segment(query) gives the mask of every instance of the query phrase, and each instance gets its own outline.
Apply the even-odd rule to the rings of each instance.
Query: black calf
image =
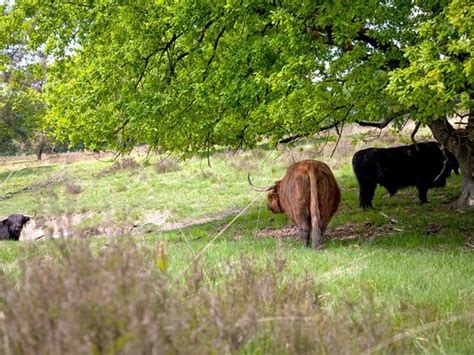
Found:
[[[0,240],[19,240],[23,227],[29,220],[30,222],[31,217],[20,214],[14,214],[0,221]]]

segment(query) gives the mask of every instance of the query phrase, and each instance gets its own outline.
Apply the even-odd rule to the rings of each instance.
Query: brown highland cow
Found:
[[[261,188],[257,187],[251,182],[249,174],[248,180],[251,187],[258,191],[268,191],[268,208],[275,213],[285,213],[298,228],[300,237],[307,246],[311,246],[316,249],[320,249],[322,244],[323,236],[330,220],[338,208],[340,201],[340,191],[336,181],[329,167],[323,162],[312,160],[306,160],[294,164],[289,167],[283,179],[276,182],[272,186]]]

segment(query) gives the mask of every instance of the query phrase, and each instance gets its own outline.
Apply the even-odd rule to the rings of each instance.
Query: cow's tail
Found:
[[[320,224],[321,222],[321,215],[320,211],[318,191],[317,180],[316,174],[309,174],[310,184],[310,205],[311,227],[311,244],[312,248],[317,249],[321,248],[322,242],[322,233]]]

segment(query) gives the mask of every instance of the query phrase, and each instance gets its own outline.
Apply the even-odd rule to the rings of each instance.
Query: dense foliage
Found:
[[[17,0],[9,13],[10,32],[26,34],[32,48],[43,46],[56,58],[48,78],[48,123],[56,136],[76,142],[84,141],[89,148],[113,148],[125,150],[138,143],[184,152],[206,149],[216,144],[231,146],[251,146],[264,137],[273,141],[316,132],[329,126],[355,121],[405,120],[408,112],[425,122],[440,113],[449,113],[469,106],[472,75],[471,66],[472,4],[467,0],[445,1],[353,1],[349,2],[305,1],[154,1],[74,1],[66,2]],[[431,94],[433,90],[441,94],[446,105],[436,105],[439,97]],[[441,46],[431,40],[433,30],[445,45]],[[423,66],[435,66],[428,76]],[[386,90],[392,77],[392,91]]]
[[[30,150],[35,148],[46,137],[41,132],[41,120],[44,114],[44,100],[41,93],[41,88],[45,73],[44,61],[39,58],[37,62],[27,62],[28,52],[22,45],[16,45],[2,51],[0,61],[0,68],[2,68],[0,75],[0,155],[9,154],[13,154],[22,150]]]

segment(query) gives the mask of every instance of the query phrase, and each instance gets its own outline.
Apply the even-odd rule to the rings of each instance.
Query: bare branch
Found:
[[[358,120],[354,121],[361,126],[368,127],[373,127],[381,129],[385,128],[386,126],[392,122],[395,118],[396,117],[391,117],[385,121],[379,122],[367,122]]]
[[[339,143],[342,136],[343,131],[344,127],[344,122],[342,122],[341,130],[339,131],[338,127],[336,125],[336,129],[338,134],[338,138],[335,145],[333,150],[330,156],[332,158],[337,148]]]
[[[336,127],[346,119],[349,113],[353,106],[354,105],[350,105],[348,111],[342,120],[339,120],[334,122],[330,124],[319,128],[317,131],[319,133]],[[306,132],[308,133],[303,133],[280,140],[279,143],[283,144],[292,143],[296,141],[313,133],[314,132]],[[323,117],[320,121],[321,122],[322,122],[326,119],[331,116],[337,111],[348,107],[346,106],[339,106],[337,107],[336,107],[330,112]]]
[[[169,48],[185,33],[183,32],[177,35],[174,33],[169,41],[163,46],[158,47],[145,57],[143,59],[145,62],[144,67],[141,72],[137,81],[135,84],[135,89],[137,89],[142,80],[147,69],[151,58],[159,52],[161,51],[164,52],[168,52]]]
[[[407,114],[406,110],[401,112],[395,113],[394,113],[389,116],[385,121],[379,122],[369,122],[365,121],[355,120],[355,123],[359,124],[360,126],[369,127],[373,127],[381,129],[385,128],[386,126],[399,117],[400,117]]]

